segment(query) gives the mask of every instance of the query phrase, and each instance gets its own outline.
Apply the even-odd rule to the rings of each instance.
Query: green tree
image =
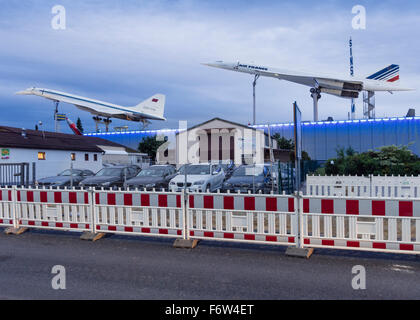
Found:
[[[287,139],[283,137],[282,138],[278,132],[271,137],[277,141],[278,148],[284,150],[294,150],[294,143],[291,139]]]
[[[337,150],[337,157],[327,161],[325,168],[325,173],[329,175],[371,175],[420,175],[420,158],[409,150],[407,146],[393,146],[388,146],[382,147],[374,151],[372,150],[365,152],[359,154],[352,149],[344,149],[342,148]]]
[[[150,136],[144,137],[140,143],[139,144],[138,149],[141,153],[145,153],[149,155],[154,161],[156,158],[157,151],[160,146],[168,140],[165,136],[165,140],[158,140],[156,135],[152,136]]]
[[[77,129],[83,134],[84,131],[81,119],[80,118],[79,116],[76,123],[76,125]]]
[[[287,139],[281,136],[279,136],[281,135],[277,133],[272,136],[277,142],[278,148],[282,150],[289,150],[290,152],[290,161],[294,161],[295,159],[295,153],[294,151],[295,147],[294,143],[292,139]],[[302,151],[302,160],[306,161],[311,159],[306,151]]]

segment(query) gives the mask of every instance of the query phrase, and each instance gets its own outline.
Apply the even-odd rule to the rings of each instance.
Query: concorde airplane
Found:
[[[311,95],[314,100],[314,121],[318,121],[317,103],[323,93],[345,98],[358,98],[361,91],[375,92],[380,91],[386,91],[391,93],[395,91],[409,91],[414,89],[403,88],[398,85],[399,79],[399,66],[394,64],[387,67],[365,78],[361,78],[346,76],[339,76],[325,75],[318,73],[307,73],[287,70],[253,64],[242,63],[238,62],[235,63],[231,62],[218,61],[213,63],[203,63],[204,65],[228,70],[251,74],[257,76],[262,76],[280,79],[311,87]]]
[[[79,96],[67,93],[49,89],[43,89],[34,87],[15,93],[22,95],[34,95],[46,98],[55,102],[57,108],[58,102],[63,102],[75,105],[77,108],[95,115],[94,120],[98,121],[102,120],[96,116],[100,116],[106,118],[108,124],[110,118],[116,118],[130,121],[141,122],[145,125],[148,123],[148,120],[161,120],[165,121],[164,115],[165,95],[161,94],[157,94],[142,102],[135,106],[129,107],[113,104]]]

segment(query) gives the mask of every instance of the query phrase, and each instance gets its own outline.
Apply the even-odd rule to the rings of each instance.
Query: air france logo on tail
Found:
[[[367,78],[367,79],[384,81],[391,82],[395,82],[399,80],[400,79],[399,72],[399,65],[394,64],[387,67],[368,77]]]

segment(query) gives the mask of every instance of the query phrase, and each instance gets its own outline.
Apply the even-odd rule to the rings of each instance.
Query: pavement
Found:
[[[163,239],[112,235],[96,242],[82,241],[79,233],[33,230],[18,236],[5,235],[0,227],[0,299],[166,299],[170,300],[187,299],[233,300],[266,299],[270,300],[287,299],[420,299],[420,256],[317,249],[309,260],[285,256],[285,247],[201,241],[195,249],[176,249],[172,247],[173,239]],[[362,265],[366,271],[366,290],[356,290],[352,289],[352,268],[356,265]],[[51,269],[56,265],[65,266],[66,290],[53,290]]]

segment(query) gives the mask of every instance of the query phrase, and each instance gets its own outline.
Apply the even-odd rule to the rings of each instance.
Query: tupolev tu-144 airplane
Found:
[[[379,91],[387,91],[391,93],[395,91],[409,91],[414,89],[403,88],[398,85],[399,79],[399,66],[394,64],[387,67],[365,78],[360,78],[345,76],[338,76],[324,75],[317,73],[305,73],[256,65],[256,64],[233,63],[218,61],[214,63],[204,63],[204,65],[234,71],[251,74],[257,77],[262,76],[280,79],[311,87],[311,95],[314,100],[314,121],[318,121],[317,108],[317,104],[322,92],[328,94],[344,98],[358,98],[361,91],[367,91],[373,93]]]
[[[135,106],[129,107],[117,105],[71,94],[48,89],[30,88],[23,91],[18,92],[15,94],[26,95],[36,95],[54,101],[56,104],[56,111],[59,102],[63,102],[75,105],[78,108],[84,111],[87,111],[96,116],[94,119],[96,122],[102,120],[97,116],[101,116],[107,119],[105,123],[109,124],[109,118],[116,118],[130,121],[141,122],[145,125],[148,123],[148,120],[166,120],[164,117],[165,95],[161,94],[157,94],[142,102]]]

